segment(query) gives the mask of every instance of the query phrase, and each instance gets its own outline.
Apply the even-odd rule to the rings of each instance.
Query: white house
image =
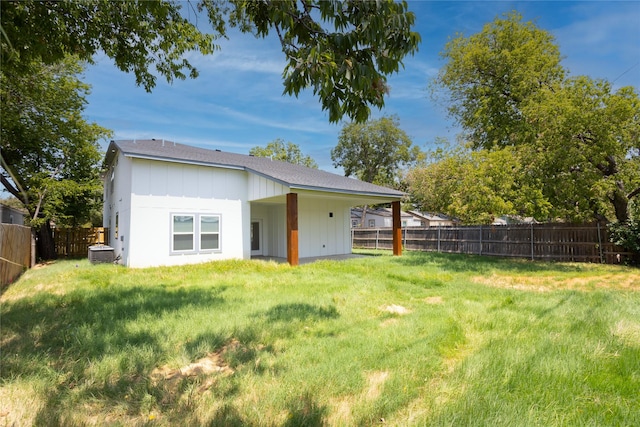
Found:
[[[350,224],[350,208],[355,205],[391,203],[397,218],[394,235],[398,239],[393,253],[400,254],[400,206],[401,192],[319,170],[269,159],[194,147],[162,140],[111,141],[105,158],[104,195],[104,226],[109,228],[109,240],[117,259],[126,266],[137,267],[186,264],[234,258],[243,259],[258,256],[285,258],[295,266],[300,258],[347,254],[351,253]]]

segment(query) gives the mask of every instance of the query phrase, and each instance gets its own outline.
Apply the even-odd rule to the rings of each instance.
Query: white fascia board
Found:
[[[145,155],[137,154],[125,153],[124,156],[127,157],[167,162],[173,163],[186,164],[200,166],[214,167],[226,169],[239,170],[246,170],[246,168],[240,166],[226,165],[219,164],[207,162],[202,162],[191,160],[175,159],[166,157]]]

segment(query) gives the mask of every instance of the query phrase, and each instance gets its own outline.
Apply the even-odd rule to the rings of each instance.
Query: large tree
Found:
[[[308,155],[304,155],[298,145],[291,142],[286,143],[281,139],[277,139],[267,144],[265,147],[256,146],[249,150],[249,154],[258,157],[267,157],[273,159],[317,169],[318,167],[317,163]]]
[[[50,220],[55,220],[58,226],[76,226],[89,220],[92,207],[101,203],[101,186],[99,176],[99,163],[102,157],[99,151],[98,140],[109,135],[107,130],[93,123],[86,122],[82,116],[89,87],[81,82],[77,77],[83,68],[77,58],[69,57],[48,66],[34,59],[30,64],[23,64],[28,73],[17,73],[12,68],[0,70],[0,104],[2,111],[2,124],[0,132],[0,158],[1,166],[0,179],[5,189],[19,200],[29,213],[30,224],[38,230],[38,249],[40,257],[47,259],[55,257],[49,231]]]
[[[411,31],[415,18],[405,2],[395,2],[391,0],[341,2],[314,0],[293,1],[203,0],[184,3],[171,0],[114,1],[108,0],[78,1],[73,0],[53,1],[20,0],[0,2],[0,21],[3,33],[1,41],[4,68],[9,66],[22,69],[35,59],[48,64],[58,61],[70,54],[90,62],[97,52],[104,52],[121,70],[134,73],[137,83],[150,90],[155,86],[158,75],[170,80],[197,76],[198,72],[184,56],[192,50],[211,55],[217,48],[216,39],[226,37],[228,26],[238,27],[242,31],[264,37],[273,32],[279,37],[287,62],[283,73],[285,94],[296,94],[309,87],[319,98],[331,121],[337,122],[345,115],[359,121],[367,120],[371,106],[382,107],[387,90],[386,76],[399,70],[404,57],[415,52],[420,41],[418,33]],[[208,17],[213,32],[207,35],[200,30],[202,13]]]
[[[546,200],[552,204],[551,216],[568,220],[613,219],[624,223],[629,217],[629,204],[640,192],[639,142],[640,134],[640,105],[636,91],[628,86],[614,92],[609,82],[582,77],[566,78],[553,37],[530,22],[523,22],[520,15],[513,13],[487,24],[480,33],[467,37],[460,35],[447,44],[442,55],[448,61],[435,82],[449,91],[450,99],[450,112],[462,126],[469,141],[477,148],[496,149],[512,145],[522,164],[527,164],[527,177],[538,183]]]
[[[529,105],[523,112],[538,131],[535,139],[522,150],[523,156],[535,169],[535,173],[540,179],[547,196],[554,207],[555,216],[574,220],[613,219],[625,223],[629,218],[629,203],[640,195],[640,99],[632,87],[624,87],[614,92],[610,83],[581,76],[565,80],[563,84],[544,91],[543,102]]]
[[[439,150],[429,153],[429,160],[425,165],[411,170],[406,176],[412,204],[417,208],[424,211],[441,213],[454,217],[467,224],[491,224],[496,217],[503,215],[515,215],[525,217],[533,217],[539,220],[547,219],[550,212],[550,205],[542,193],[541,189],[527,180],[527,165],[522,163],[511,146],[496,150],[471,150],[464,146],[458,146],[450,150]]]
[[[351,122],[342,127],[337,146],[330,151],[334,166],[343,168],[345,176],[353,176],[363,181],[387,186],[398,187],[401,183],[402,173],[421,159],[423,155],[419,147],[415,146],[408,135],[399,126],[399,120],[396,116],[384,117],[364,123]]]
[[[331,150],[331,157],[335,167],[342,167],[346,176],[353,176],[366,182],[400,188],[404,186],[404,172],[423,158],[423,154],[418,146],[414,146],[410,138],[399,126],[399,120],[396,116],[386,117],[364,123],[351,122],[343,127],[339,136],[338,145]],[[361,219],[362,227],[366,222],[367,206],[365,204]]]

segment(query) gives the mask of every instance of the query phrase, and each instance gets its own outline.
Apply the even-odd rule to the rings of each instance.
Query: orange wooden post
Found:
[[[401,218],[401,214],[400,201],[392,202],[393,231],[393,254],[397,256],[402,256],[402,237]]]
[[[287,227],[287,260],[291,266],[296,266],[299,264],[298,229],[298,204],[297,193],[289,193],[286,195]]]

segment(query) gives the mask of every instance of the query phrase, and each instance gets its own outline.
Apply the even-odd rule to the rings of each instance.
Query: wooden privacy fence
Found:
[[[21,273],[31,266],[31,228],[25,226],[13,224],[0,224],[0,286],[4,286],[11,283],[19,277]]]
[[[92,228],[55,228],[52,232],[54,240],[56,255],[59,257],[87,257],[89,246],[100,244],[108,244],[108,228],[98,227]]]
[[[492,256],[527,258],[533,260],[574,261],[575,262],[622,263],[633,255],[609,242],[609,235],[606,226],[599,224],[565,224],[549,223],[541,224],[498,225],[447,227],[407,228],[402,230],[403,245],[406,250],[434,251],[439,252],[473,254]],[[392,230],[388,227],[378,229],[352,229],[352,244],[354,248],[392,249]]]

